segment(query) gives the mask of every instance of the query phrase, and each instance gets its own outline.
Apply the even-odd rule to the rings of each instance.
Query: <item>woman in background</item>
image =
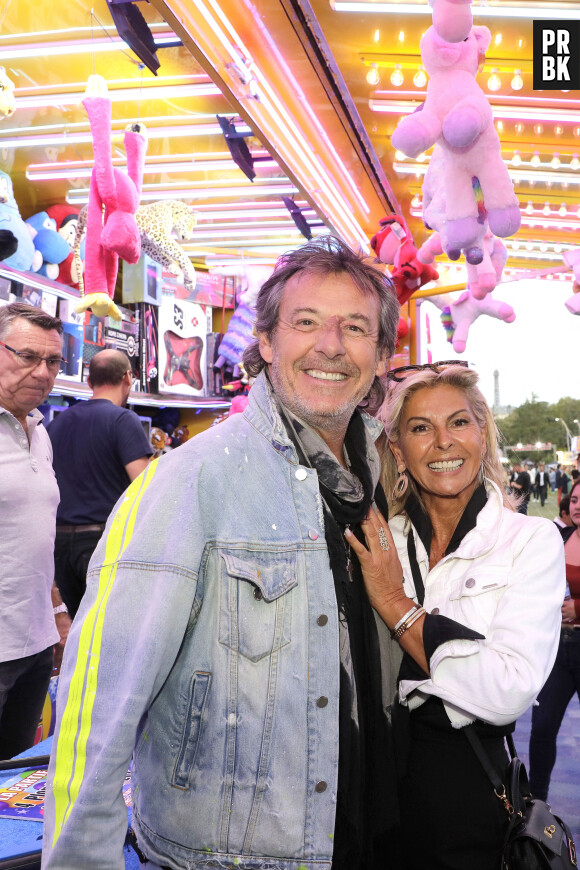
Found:
[[[558,528],[564,542],[567,589],[561,609],[562,620],[560,641],[554,667],[538,698],[538,704],[532,709],[532,725],[529,749],[530,770],[529,774],[530,788],[534,797],[547,800],[551,775],[556,759],[557,736],[569,702],[575,693],[580,697],[580,479],[574,483],[569,496],[569,515],[573,525]]]
[[[497,455],[497,433],[492,414],[477,386],[478,375],[461,364],[438,363],[389,371],[390,389],[379,415],[385,425],[383,482],[392,518],[389,525],[373,510],[364,526],[368,551],[347,533],[347,538],[360,560],[370,600],[405,652],[399,676],[399,699],[408,710],[409,747],[400,787],[401,815],[408,870],[497,870],[508,818],[462,729],[472,722],[493,764],[503,777],[508,761],[503,739],[518,718],[533,702],[550,671],[558,642],[560,606],[565,585],[561,540],[552,522],[541,518],[528,518],[516,512],[502,489],[503,473]]]

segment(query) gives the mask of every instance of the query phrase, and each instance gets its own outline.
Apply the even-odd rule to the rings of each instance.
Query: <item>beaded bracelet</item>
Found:
[[[410,617],[409,617],[395,630],[391,631],[391,635],[392,639],[399,641],[402,635],[427,611],[422,607],[416,607]]]

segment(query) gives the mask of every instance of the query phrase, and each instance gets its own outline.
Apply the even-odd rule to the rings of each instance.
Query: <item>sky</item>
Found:
[[[565,396],[580,398],[580,316],[570,314],[564,306],[564,301],[572,295],[571,282],[561,282],[556,280],[527,279],[498,285],[493,292],[493,298],[510,304],[516,313],[515,322],[508,324],[487,316],[480,316],[471,326],[465,352],[457,355],[446,339],[438,308],[428,301],[421,303],[421,337],[420,362],[427,362],[427,348],[425,326],[425,314],[429,315],[432,361],[456,358],[466,359],[480,375],[480,387],[490,406],[494,403],[494,369],[499,371],[500,405],[520,406],[535,393],[537,400],[552,403]]]

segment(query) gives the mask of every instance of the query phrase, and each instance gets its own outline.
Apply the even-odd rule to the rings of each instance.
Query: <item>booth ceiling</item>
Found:
[[[269,261],[311,235],[334,230],[353,245],[367,248],[382,216],[397,212],[404,217],[418,245],[427,237],[421,218],[421,183],[430,154],[413,161],[393,152],[389,138],[399,119],[424,100],[426,86],[419,53],[419,38],[431,22],[429,4],[352,0],[159,0],[135,4],[154,38],[159,67],[155,76],[118,35],[106,0],[96,0],[91,10],[84,2],[6,3],[0,33],[0,60],[16,87],[16,113],[0,122],[0,169],[10,172],[23,218],[56,202],[86,203],[93,148],[87,118],[80,101],[91,73],[105,77],[113,103],[113,151],[117,163],[123,166],[122,130],[137,119],[146,125],[149,139],[142,200],[184,199],[199,212],[195,235],[185,246],[198,266],[238,261]],[[561,249],[575,243],[579,226],[580,142],[580,100],[577,92],[532,91],[532,19],[576,17],[575,3],[522,3],[473,5],[474,21],[489,26],[493,41],[478,81],[490,98],[503,150],[522,210],[522,229],[508,244],[510,267],[531,270],[562,266]],[[246,143],[253,159],[244,174],[236,143]],[[230,142],[234,160],[224,134],[225,127],[241,137]]]

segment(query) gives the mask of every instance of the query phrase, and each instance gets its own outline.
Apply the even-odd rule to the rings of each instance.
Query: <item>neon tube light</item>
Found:
[[[117,36],[92,39],[77,40],[49,43],[36,43],[22,44],[13,48],[1,46],[0,52],[3,62],[8,60],[71,55],[99,53],[110,51],[131,51],[130,46]],[[174,44],[177,38],[175,34],[155,38],[155,44],[159,49],[168,43]]]
[[[555,183],[580,184],[580,176],[576,174],[560,172],[559,170],[540,172],[532,169],[526,170],[514,169],[507,167],[510,178],[516,182],[520,183],[524,183],[529,180]],[[398,173],[402,175],[414,175],[418,176],[426,174],[428,164],[412,162],[407,163],[393,162],[393,169]]]
[[[193,173],[217,171],[221,172],[239,169],[233,160],[195,161],[190,160],[181,162],[176,161],[160,163],[146,163],[143,171],[144,175],[157,174]],[[39,169],[32,165],[26,169],[26,178],[31,181],[52,180],[79,178],[89,178],[92,173],[93,164],[91,164],[75,168],[68,168],[65,163],[61,168],[57,168],[59,164],[50,164],[52,169]],[[278,164],[273,160],[259,162],[258,167],[278,168]],[[126,162],[115,162],[115,166],[126,171]]]
[[[157,99],[190,98],[206,96],[221,96],[221,90],[213,83],[201,83],[197,84],[162,86],[155,87],[151,86],[141,89],[137,87],[127,88],[109,89],[108,94],[111,102],[137,102],[143,99]],[[17,109],[48,107],[56,105],[74,105],[80,103],[85,95],[84,91],[56,93],[48,95],[15,96]]]
[[[537,110],[533,107],[524,107],[501,105],[491,105],[493,116],[497,118],[519,120],[556,121],[563,123],[569,123],[578,124],[578,111],[573,109],[569,110],[544,108],[538,105]],[[412,113],[421,105],[421,101],[391,101],[376,99],[369,99],[369,106],[374,112],[403,115]]]
[[[272,186],[264,187],[259,190],[240,187],[219,188],[215,187],[209,188],[182,187],[155,189],[142,189],[141,202],[171,199],[179,199],[190,200],[194,199],[219,198],[226,196],[246,196],[291,195],[299,192],[294,186],[288,184],[284,186]],[[66,201],[70,204],[85,204],[88,200],[88,190],[83,193],[79,191],[69,191],[66,196]]]

